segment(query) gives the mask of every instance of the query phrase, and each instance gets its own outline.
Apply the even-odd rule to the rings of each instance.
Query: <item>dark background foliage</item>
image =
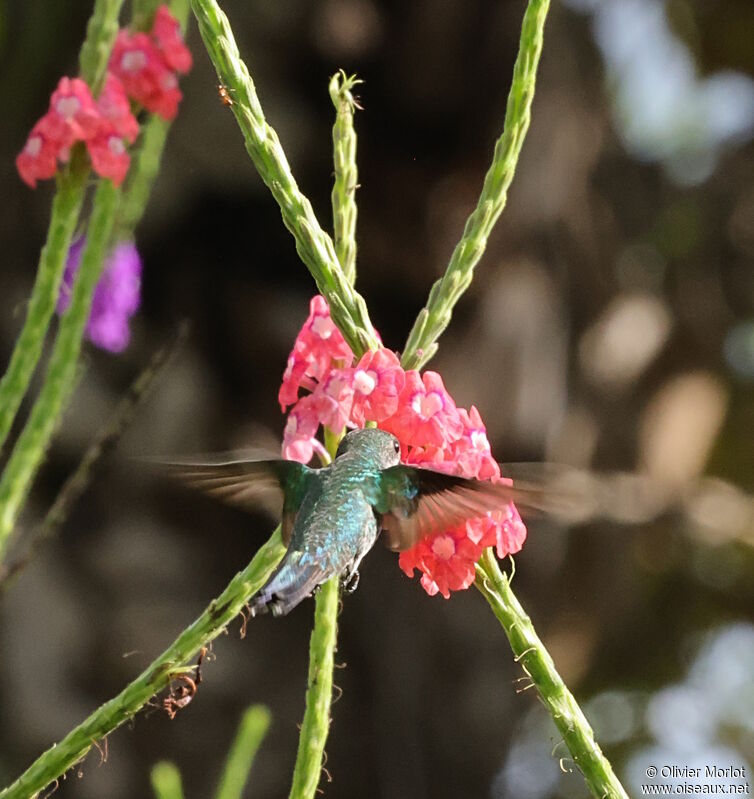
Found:
[[[639,472],[647,478],[635,496],[614,488],[609,517],[566,527],[536,518],[516,566],[515,588],[574,694],[583,701],[618,771],[634,790],[649,762],[753,764],[752,487],[754,483],[754,164],[751,145],[754,8],[748,0],[611,0],[603,4],[572,0],[551,8],[531,127],[506,210],[433,363],[460,404],[479,406],[500,461],[559,461],[602,472]],[[188,37],[195,59],[153,198],[136,240],[145,260],[143,303],[130,349],[119,358],[86,348],[86,370],[32,495],[23,524],[27,531],[42,514],[129,382],[185,317],[192,335],[66,524],[3,597],[0,612],[0,782],[8,782],[45,748],[121,688],[189,623],[264,541],[273,525],[265,516],[249,516],[165,484],[128,456],[225,450],[251,442],[261,426],[279,435],[284,424],[275,399],[286,357],[314,289],[273,202],[245,154],[233,117],[217,98],[214,74],[193,26]],[[328,229],[332,114],[326,80],[340,66],[364,78],[359,116],[359,287],[387,346],[398,350],[472,209],[502,121],[524,2],[325,0],[312,3],[226,0],[225,6],[271,122],[277,129],[298,180]],[[394,556],[377,548],[363,567],[360,589],[342,602],[336,681],[343,695],[334,707],[324,791],[330,797],[585,796],[586,789],[567,758],[534,692],[516,693],[520,675],[496,621],[474,589],[443,602],[400,573]],[[94,753],[60,785],[59,796],[147,797],[149,768],[159,759],[173,759],[183,771],[188,798],[209,796],[242,709],[252,701],[268,703],[274,722],[254,770],[249,797],[278,797],[287,791],[303,707],[312,606],[309,601],[283,620],[255,619],[242,641],[237,623],[217,642],[197,698],[173,722],[156,709],[110,737],[107,765]],[[3,186],[0,354],[5,364],[21,323],[49,213],[51,184],[30,192],[15,175],[13,160],[60,74],[73,74],[91,3],[0,2],[0,180]]]

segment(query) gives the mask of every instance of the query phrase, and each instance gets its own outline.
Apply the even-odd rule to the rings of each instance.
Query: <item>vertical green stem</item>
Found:
[[[3,551],[27,492],[55,428],[69,386],[74,376],[84,330],[90,310],[93,292],[100,274],[110,239],[119,193],[109,180],[103,180],[99,184],[96,192],[84,250],[69,309],[63,317],[48,366],[44,385],[35,403],[28,421],[16,445],[0,480],[0,556]]]
[[[169,131],[172,123],[152,113],[142,127],[139,149],[133,160],[122,196],[114,238],[119,241],[131,238],[145,211],[158,171]],[[155,0],[143,0],[134,6],[133,23],[135,30],[146,30],[151,24],[156,8],[160,3]],[[168,7],[185,32],[189,12],[189,0],[171,0]]]
[[[90,87],[95,97],[98,95],[103,85],[110,54],[118,29],[118,18],[124,0],[95,0],[95,6],[87,26],[87,32],[85,40],[80,51],[79,60],[81,77]]]
[[[484,253],[490,233],[506,204],[508,190],[514,175],[520,151],[529,126],[531,107],[535,90],[536,74],[543,43],[543,32],[550,0],[529,0],[523,23],[519,49],[514,68],[512,83],[507,102],[503,133],[496,143],[492,163],[486,175],[478,204],[467,220],[463,234],[455,248],[445,273],[432,287],[427,303],[420,313],[409,335],[402,358],[403,368],[421,368],[437,350],[437,339],[450,322],[453,307],[471,283],[474,268]]]
[[[530,619],[512,592],[507,576],[503,575],[492,551],[487,549],[477,567],[476,586],[485,598],[503,627],[517,661],[531,679],[565,742],[576,764],[582,772],[590,790],[597,799],[628,799],[627,794],[595,740],[593,731],[576,701],[560,677],[550,655],[537,635]]]
[[[200,32],[221,84],[227,88],[232,99],[231,108],[242,132],[247,150],[257,170],[280,207],[284,223],[294,237],[298,253],[314,278],[321,293],[326,297],[334,320],[357,357],[378,344],[363,298],[352,288],[341,269],[332,240],[319,225],[309,201],[301,192],[293,176],[275,130],[267,122],[246,64],[242,61],[228,20],[215,0],[191,0],[192,9],[198,22]]]
[[[156,799],[183,799],[184,795],[182,785],[181,774],[174,763],[163,761],[156,764],[153,768],[150,776],[152,786]]]
[[[59,176],[57,191],[53,202],[46,242],[42,250],[25,321],[6,371],[0,383],[0,450],[6,438],[40,357],[49,322],[55,307],[66,258],[80,213],[89,171],[88,161],[82,146],[74,147],[70,166]],[[97,0],[87,28],[87,35],[80,52],[81,74],[96,94],[103,81],[110,51],[117,31],[118,16],[124,0]]]
[[[253,705],[246,710],[241,720],[236,736],[230,749],[222,775],[214,799],[241,799],[244,787],[247,782],[257,752],[267,732],[270,722],[270,714],[268,709],[261,705]]]
[[[334,656],[337,636],[337,617],[340,587],[339,578],[335,576],[321,586],[316,596],[314,628],[310,639],[310,654],[306,708],[299,739],[299,745],[289,799],[312,799],[315,795],[321,776],[324,749],[330,725],[330,711],[332,695]]]
[[[358,105],[352,93],[353,87],[362,82],[354,75],[348,76],[341,70],[330,79],[329,93],[336,110],[336,117],[332,132],[334,163],[334,183],[332,191],[333,222],[335,251],[346,278],[353,286],[356,273],[356,241],[355,236],[357,217],[357,207],[355,196],[358,185],[358,173],[356,159],[357,140],[353,123],[354,113]]]
[[[268,542],[262,546],[248,566],[236,575],[225,589],[192,624],[187,627],[170,646],[119,694],[99,708],[55,745],[42,754],[16,781],[0,792],[0,799],[29,799],[58,778],[88,753],[94,744],[136,714],[158,692],[164,688],[177,676],[187,671],[184,665],[194,658],[202,646],[206,646],[223,631],[230,621],[236,617],[249,599],[265,582],[284,554],[285,548],[282,543],[279,526]]]

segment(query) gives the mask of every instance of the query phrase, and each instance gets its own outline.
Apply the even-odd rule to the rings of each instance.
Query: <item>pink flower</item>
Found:
[[[42,129],[40,121],[33,128],[22,150],[16,158],[16,167],[22,180],[32,188],[36,188],[36,181],[40,179],[47,179],[53,177],[57,170],[57,157],[60,148],[58,142],[50,138]]]
[[[405,374],[396,355],[389,350],[382,348],[364,354],[354,370],[353,380],[354,396],[351,418],[357,426],[364,426],[366,421],[374,421],[380,423],[394,414],[398,407],[398,398],[405,385]]]
[[[321,453],[325,452],[323,445],[315,438],[319,427],[319,415],[311,395],[300,399],[290,413],[285,427],[282,451],[283,457],[289,460],[294,460],[306,464],[312,459],[314,451]]]
[[[490,546],[495,546],[499,558],[503,558],[520,551],[526,538],[527,530],[514,504],[510,502],[504,509],[488,513],[485,517],[466,521],[466,534],[469,539],[483,548]]]
[[[338,433],[343,430],[351,415],[351,409],[354,397],[354,370],[350,368],[333,369],[327,378],[321,382],[311,396],[313,404],[317,411],[320,422],[334,432]]]
[[[314,390],[317,381],[323,379],[334,366],[351,363],[354,355],[340,332],[332,321],[326,301],[322,296],[316,295],[310,302],[310,313],[297,337],[286,368],[278,397],[282,410],[296,402],[300,388]]]
[[[475,580],[475,565],[481,555],[483,547],[469,539],[464,526],[456,529],[425,538],[409,550],[402,552],[399,557],[400,568],[411,578],[416,568],[422,572],[421,585],[430,596],[440,593],[447,599],[452,591],[467,589]]]
[[[121,81],[127,94],[138,102],[148,110],[170,121],[175,117],[182,95],[178,87],[175,75],[166,64],[159,49],[148,35],[144,33],[129,34],[126,30],[120,30],[116,38],[108,67]]]
[[[172,15],[167,6],[163,4],[157,9],[152,30],[152,35],[156,41],[166,64],[179,73],[186,73],[192,68],[192,55],[184,43],[179,23]]]
[[[123,181],[127,173],[130,163],[130,158],[123,141],[114,128],[108,126],[102,128],[98,134],[86,142],[94,171],[102,177],[111,179],[115,186],[119,186]]]
[[[429,371],[421,375],[415,369],[405,373],[405,385],[399,397],[397,411],[393,416],[383,422],[382,427],[397,436],[401,442],[413,446],[441,446],[459,438],[463,432],[463,425],[455,404],[445,388],[439,374]]]
[[[101,116],[88,85],[82,79],[62,77],[51,97],[49,110],[38,124],[40,128],[51,141],[55,141],[60,149],[69,147],[76,141],[88,139],[96,133],[100,125]]]
[[[483,480],[500,476],[499,466],[492,456],[484,425],[476,407],[472,406],[468,412],[462,408],[457,409],[464,429],[462,436],[448,446],[445,458],[457,464],[458,468],[457,474],[467,477],[477,478]]]
[[[98,108],[102,116],[112,127],[121,138],[126,139],[129,143],[133,143],[139,133],[139,124],[131,110],[131,106],[122,83],[113,73],[108,73],[104,87],[97,101]]]

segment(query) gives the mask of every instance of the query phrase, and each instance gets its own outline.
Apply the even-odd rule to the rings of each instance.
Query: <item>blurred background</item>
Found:
[[[478,405],[499,461],[556,461],[584,469],[599,498],[601,513],[565,524],[534,519],[516,565],[515,589],[628,789],[637,795],[647,765],[737,766],[754,767],[754,157],[754,5],[748,0],[562,0],[551,6],[532,122],[506,208],[433,363],[460,405]],[[214,73],[193,25],[187,37],[195,59],[152,200],[136,239],[144,259],[143,302],[128,351],[117,357],[86,347],[84,374],[26,510],[24,531],[39,520],[134,376],[186,318],[192,333],[56,538],[41,549],[0,603],[0,783],[5,784],[159,654],[249,560],[274,526],[265,515],[250,516],[156,479],[131,456],[225,450],[249,444],[260,425],[280,436],[284,422],[275,399],[285,361],[315,288],[271,199],[245,153],[233,116],[219,101]],[[358,285],[387,346],[399,350],[432,282],[441,274],[477,196],[503,119],[524,1],[223,0],[266,112],[323,226],[329,229],[332,109],[326,83],[338,67],[360,74]],[[362,568],[360,589],[342,603],[336,681],[343,693],[333,710],[324,796],[393,797],[584,797],[588,792],[534,691],[516,693],[520,673],[497,622],[476,590],[433,599],[398,570],[396,556],[376,547]],[[165,757],[180,765],[189,799],[210,795],[243,707],[264,701],[274,717],[246,795],[260,799],[287,794],[303,709],[312,603],[307,601],[285,619],[256,618],[241,641],[237,622],[216,643],[197,697],[172,721],[155,709],[111,736],[106,766],[95,752],[58,788],[60,797],[147,797],[150,766]],[[0,183],[3,187],[0,360],[5,365],[20,327],[49,215],[52,185],[27,190],[12,163],[61,74],[73,74],[91,2],[0,1]]]

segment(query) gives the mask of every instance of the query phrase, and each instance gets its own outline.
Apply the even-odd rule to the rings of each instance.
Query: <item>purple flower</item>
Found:
[[[98,347],[116,353],[123,351],[128,345],[130,338],[129,320],[139,307],[142,263],[135,245],[129,240],[116,245],[108,256],[101,276],[95,290],[86,330],[87,337]],[[57,305],[57,312],[62,315],[70,305],[74,279],[80,264],[85,239],[81,237],[71,244]]]

